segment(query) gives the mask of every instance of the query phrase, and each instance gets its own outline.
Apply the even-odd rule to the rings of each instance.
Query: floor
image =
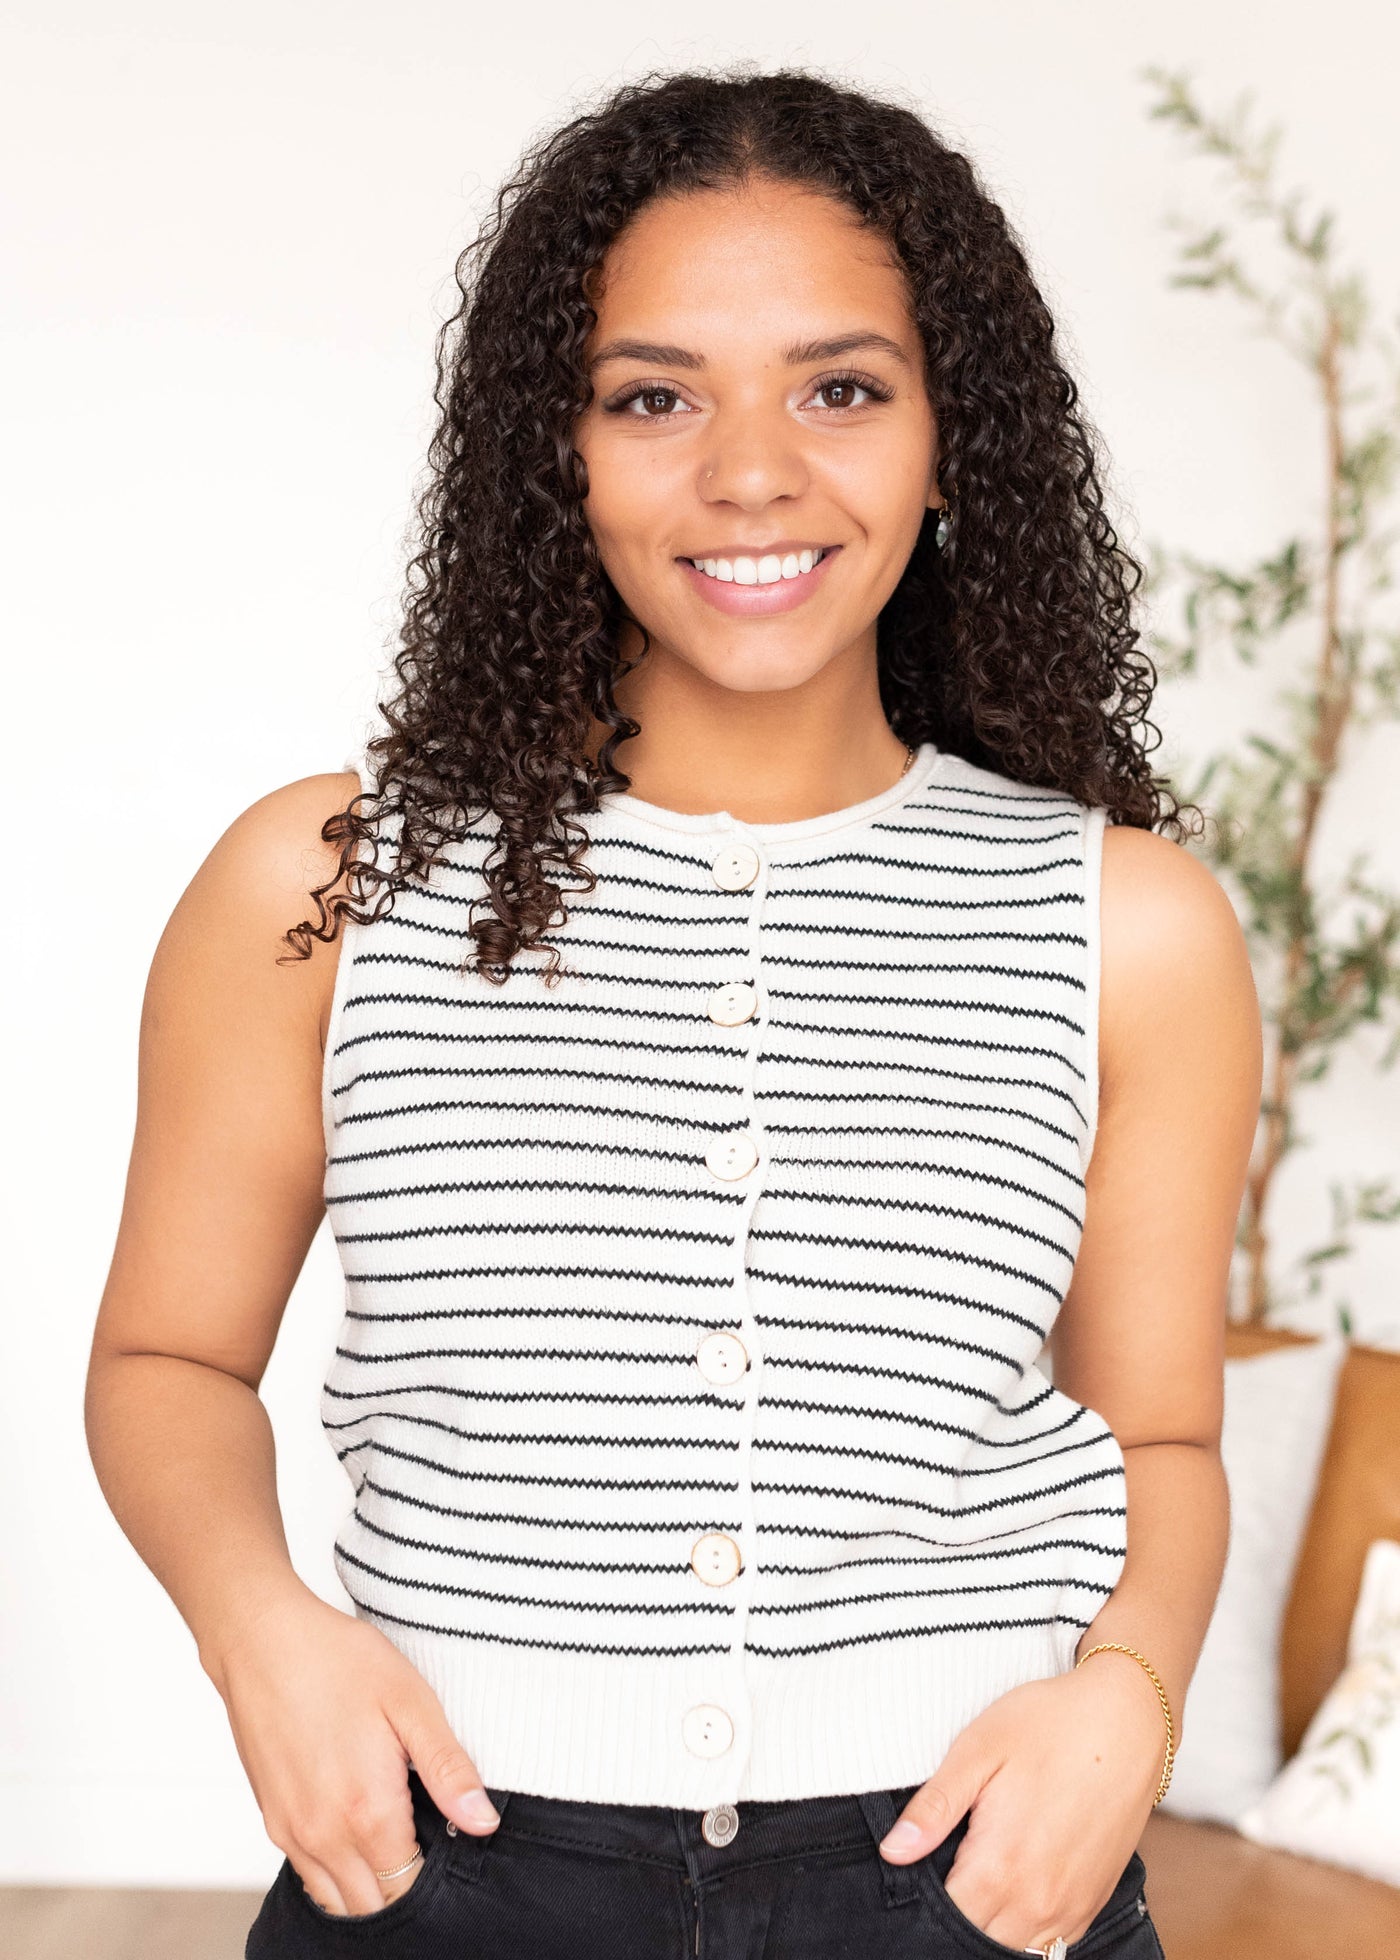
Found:
[[[0,1951],[6,1960],[112,1960],[243,1960],[245,1941],[261,1900],[260,1893],[92,1888],[10,1887],[0,1890]]]

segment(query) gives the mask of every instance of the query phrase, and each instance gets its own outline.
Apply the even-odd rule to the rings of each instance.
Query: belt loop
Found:
[[[880,1855],[878,1847],[898,1817],[909,1792],[879,1790],[858,1794],[858,1801],[872,1836],[881,1868],[885,1907],[908,1904],[918,1897],[917,1861],[904,1865],[898,1865]]]

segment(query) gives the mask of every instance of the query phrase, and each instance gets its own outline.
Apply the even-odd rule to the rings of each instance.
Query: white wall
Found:
[[[621,4],[486,10],[422,0],[201,7],[133,0],[123,9],[27,0],[0,46],[9,295],[0,314],[8,455],[3,485],[12,763],[6,774],[12,944],[5,1097],[10,1163],[3,1417],[8,1479],[5,1604],[0,1609],[0,1881],[266,1885],[278,1863],[190,1636],[107,1512],[87,1459],[80,1406],[88,1343],[118,1218],[132,1120],[137,1016],[151,949],[182,888],[231,818],[274,785],[339,764],[360,735],[392,635],[403,531],[429,425],[432,333],[455,297],[450,264],[520,146],[594,90],[639,70],[750,56],[770,66],[812,62],[876,84],[903,82],[977,161],[1024,231],[1114,464],[1123,533],[1242,559],[1271,547],[1320,492],[1320,433],[1305,385],[1224,300],[1169,293],[1167,208],[1214,209],[1213,174],[1146,114],[1145,64],[1187,65],[1212,108],[1253,86],[1262,119],[1285,123],[1284,175],[1341,212],[1347,250],[1393,312],[1397,269],[1394,15],[1372,4],[1182,0],[1170,9],[1006,0],[923,8],[808,0],[708,7],[709,33],[681,43],[654,39],[655,9]],[[341,1310],[335,1252],[323,1230],[296,1289],[267,1382],[295,1558],[312,1584],[342,1603],[329,1549],[350,1490],[317,1426],[317,1391]],[[1290,1186],[1301,1230],[1325,1216],[1325,1170],[1400,1168],[1394,1086],[1359,1061],[1320,1100],[1312,1130],[1323,1146]],[[1376,871],[1400,877],[1395,830],[1373,820],[1400,760],[1393,730],[1360,755],[1345,805],[1358,834],[1376,828]],[[1364,1334],[1400,1341],[1395,1234],[1376,1233],[1352,1285]],[[1234,711],[1208,692],[1190,722]]]

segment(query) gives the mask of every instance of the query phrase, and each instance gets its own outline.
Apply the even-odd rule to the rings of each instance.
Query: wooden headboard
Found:
[[[1347,1638],[1367,1546],[1378,1536],[1400,1540],[1400,1353],[1352,1342],[1339,1377],[1336,1406],[1311,1517],[1302,1543],[1282,1633],[1283,1744],[1286,1757],[1294,1752],[1311,1717],[1344,1666]],[[1226,1331],[1226,1358],[1242,1358],[1312,1337],[1290,1332],[1231,1324]]]

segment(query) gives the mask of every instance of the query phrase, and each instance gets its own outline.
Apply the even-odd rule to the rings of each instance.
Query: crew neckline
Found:
[[[882,791],[851,805],[805,819],[778,822],[751,823],[724,809],[698,813],[675,811],[626,791],[605,792],[599,799],[599,809],[656,828],[688,835],[710,835],[727,829],[772,846],[796,842],[866,823],[913,797],[929,782],[943,758],[943,752],[930,740],[919,745],[907,770]]]

